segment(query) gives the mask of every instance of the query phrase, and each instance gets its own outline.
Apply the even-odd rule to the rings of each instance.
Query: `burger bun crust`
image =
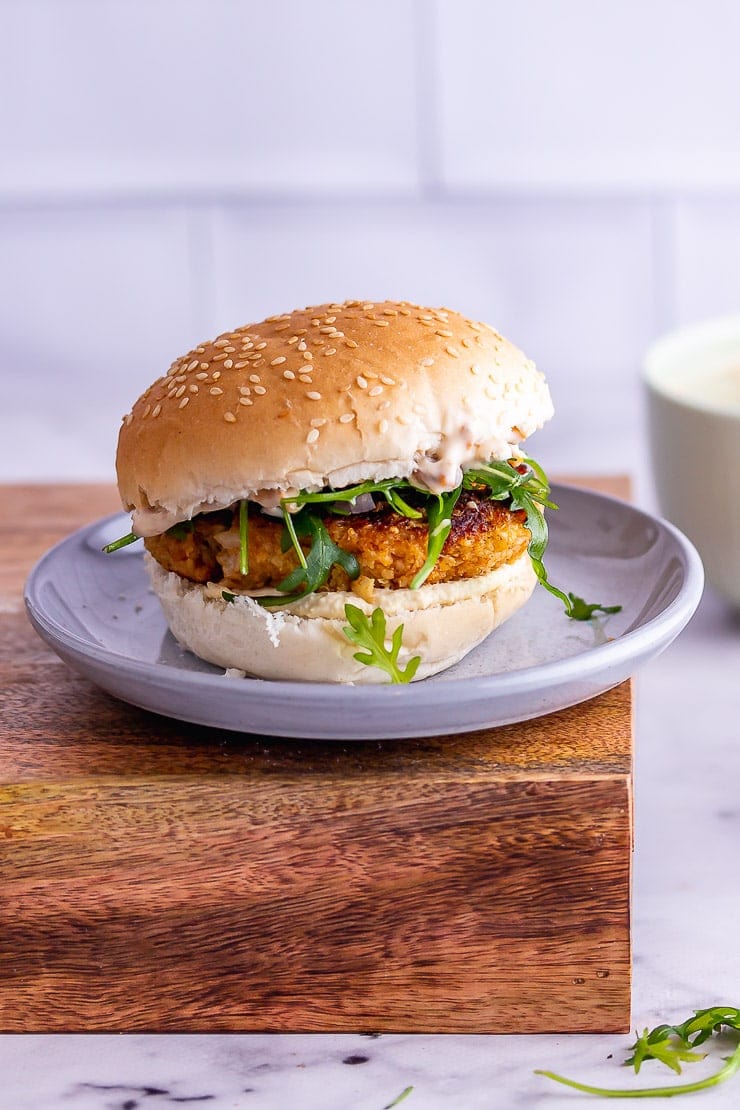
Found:
[[[458,486],[463,468],[520,454],[520,444],[553,414],[545,378],[525,355],[492,328],[451,310],[390,301],[376,303],[350,301],[305,308],[242,327],[201,344],[180,358],[139,399],[122,421],[117,454],[118,483],[124,507],[133,513],[134,532],[143,536],[161,533],[179,521],[247,499],[271,507],[283,496],[302,490],[340,489],[365,480],[411,479],[436,492]]]

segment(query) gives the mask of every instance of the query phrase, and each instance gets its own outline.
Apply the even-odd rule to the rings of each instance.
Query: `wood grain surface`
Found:
[[[86,522],[118,508],[117,496],[108,486],[0,487],[0,1029],[7,1031],[106,1030],[376,1030],[502,1032],[625,1030],[629,1024],[630,965],[631,761],[630,685],[626,684],[575,708],[524,724],[458,736],[344,743],[244,736],[171,721],[117,702],[66,668],[33,633],[22,609],[22,583],[33,562],[53,543]],[[596,486],[623,495],[626,484],[603,478]]]

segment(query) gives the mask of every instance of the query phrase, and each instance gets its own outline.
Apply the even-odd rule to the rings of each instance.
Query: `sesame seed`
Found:
[[[236,416],[230,411],[226,411],[224,414],[225,421],[230,422],[236,422]]]
[[[295,376],[294,372],[288,369],[283,372],[283,377],[288,380],[294,380]]]
[[[431,318],[427,319],[421,318],[420,322],[423,326],[430,327],[434,327],[434,322]]]
[[[380,384],[372,387],[369,391],[369,396],[373,397],[379,395],[383,392],[383,388]]]
[[[421,360],[421,365],[426,367],[434,365],[434,358],[428,357]]]
[[[351,412],[346,412],[339,417],[339,423],[348,423],[354,420],[355,414]]]
[[[253,383],[260,383],[261,379],[260,375],[256,374],[251,374],[249,377],[249,381]]]
[[[400,308],[399,311],[400,315],[406,316],[410,316],[412,314],[411,313],[410,309],[406,308]]]
[[[178,398],[182,396],[185,392],[187,387],[183,384],[177,389],[175,393],[175,397]]]
[[[378,411],[385,411],[390,407],[391,403],[388,399],[378,405]]]
[[[177,390],[176,388],[173,388],[168,391],[167,395],[166,395],[168,399],[170,399],[174,398],[175,394],[176,394]]]
[[[179,407],[180,409],[184,409],[190,400],[190,396],[185,396],[180,400]]]
[[[303,358],[308,361],[312,361],[313,360],[313,356],[312,352],[307,351],[303,351]]]
[[[471,374],[475,375],[479,375],[480,373],[480,369],[479,365],[475,364],[474,364],[470,366],[470,370]]]
[[[187,372],[190,372],[194,370],[198,367],[199,361],[198,359],[194,359],[188,364],[187,368]]]
[[[161,410],[161,404],[157,403],[151,413],[152,418],[156,418],[160,414]]]
[[[273,366],[279,365],[287,361],[286,356],[279,356],[270,361],[270,365]]]
[[[448,345],[445,349],[447,353],[453,357],[458,358],[460,357],[459,351],[455,347]]]
[[[310,421],[311,428],[312,427],[318,428],[326,424],[326,418],[312,418]]]
[[[319,438],[320,433],[318,428],[312,428],[309,432],[306,438],[306,443],[315,443]]]
[[[362,305],[363,309],[363,310],[367,311],[372,309],[375,307],[374,303],[366,303]]]
[[[123,423],[127,426],[131,424],[133,417],[131,411],[123,416]]]
[[[248,361],[239,361],[234,364],[234,368],[237,369],[241,369],[248,365]]]
[[[433,315],[428,314],[424,314],[426,315],[421,315],[419,319],[422,321],[430,321],[434,319]]]
[[[340,338],[344,338],[344,332],[335,330],[332,335],[331,338],[336,339]]]
[[[218,370],[213,372],[212,377],[214,381],[215,381],[219,380],[221,375],[221,372],[222,371]]]
[[[336,319],[336,316],[328,316],[324,319],[326,324],[331,324],[335,323]]]
[[[209,389],[209,394],[216,396],[223,394],[223,390],[220,387],[214,386]]]
[[[385,418],[379,422],[379,428],[380,434],[385,434],[388,429],[388,422]]]
[[[250,387],[246,386],[239,386],[239,393],[244,396],[249,396],[251,392]]]
[[[467,337],[463,337],[460,341],[462,346],[466,348],[470,348],[471,344],[469,339]]]
[[[199,387],[197,383],[191,383],[188,388],[189,388],[190,393],[198,393],[199,389]]]
[[[299,375],[299,380],[307,384],[311,384],[313,380],[310,374],[303,373]]]
[[[356,379],[357,386],[362,389],[366,389],[368,386],[368,382],[366,378],[359,374]]]
[[[199,373],[195,375],[196,379],[202,381],[206,380],[208,377],[208,373],[206,372],[199,372]]]
[[[252,405],[253,401],[249,398],[245,396],[241,396],[239,399],[239,404],[245,406]]]
[[[298,342],[298,337],[297,335],[293,335],[288,341],[288,345],[291,345],[297,342]]]
[[[308,348],[307,347],[305,340],[301,339],[298,345],[298,350],[300,351],[304,351]]]
[[[255,345],[255,350],[258,351],[264,349],[267,345],[268,344],[264,341]]]
[[[386,385],[390,386],[396,384],[395,380],[387,376],[381,376],[381,381]]]
[[[336,353],[336,348],[327,348],[325,349],[324,349],[323,353],[328,356],[332,355]]]
[[[254,388],[254,393],[258,395],[265,395],[267,391],[264,386],[256,385]]]
[[[384,327],[389,327],[389,320],[374,320],[373,323],[375,326]]]
[[[217,355],[213,357],[213,361],[225,361],[228,357],[228,353],[225,351],[223,351]]]
[[[230,358],[224,361],[224,367],[229,369],[233,367],[233,360]]]
[[[147,404],[142,415],[143,418],[146,418],[148,416],[151,409],[151,405]]]
[[[227,339],[221,339],[214,342],[213,346],[217,348],[223,348],[229,346],[231,340]]]
[[[316,391],[307,391],[306,395],[309,399],[314,400],[320,400],[322,396],[320,392]]]
[[[358,343],[356,341],[349,339],[348,338],[345,342],[345,346],[346,346],[353,349],[358,347]]]
[[[203,371],[207,371],[209,367],[209,363],[207,362],[201,362],[199,365],[201,370]]]
[[[324,326],[319,329],[320,333],[325,334],[331,334],[336,330],[331,326]]]
[[[173,380],[174,382],[181,383],[187,380],[185,375],[177,375]]]
[[[439,329],[434,333],[442,337],[448,337],[446,338],[452,337],[453,333],[452,331],[445,329]]]
[[[283,323],[275,327],[274,330],[276,332],[281,332],[288,329],[290,326],[290,322],[286,323]]]

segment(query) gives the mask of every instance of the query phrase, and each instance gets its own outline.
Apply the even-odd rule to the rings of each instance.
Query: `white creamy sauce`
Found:
[[[711,371],[688,375],[675,382],[672,392],[680,399],[692,402],[703,403],[716,407],[725,407],[732,408],[740,406],[740,363]]]

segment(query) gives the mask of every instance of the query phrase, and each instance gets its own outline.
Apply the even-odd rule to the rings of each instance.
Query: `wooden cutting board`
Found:
[[[0,1031],[395,1031],[474,1032],[626,1031],[630,1017],[631,693],[627,683],[583,705],[527,723],[460,736],[342,743],[244,736],[168,720],[115,701],[69,670],[36,636],[22,611],[22,584],[33,563],[51,544],[81,525],[119,507],[111,487],[75,485],[0,488]],[[587,484],[624,496],[625,480],[604,479]]]

